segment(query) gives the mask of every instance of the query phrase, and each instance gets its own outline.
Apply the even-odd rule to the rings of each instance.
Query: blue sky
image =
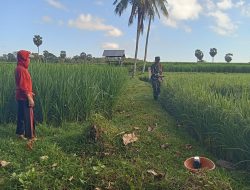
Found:
[[[136,30],[136,22],[132,25],[128,27],[128,17],[131,7],[120,17],[114,14],[113,0],[15,0],[1,1],[0,24],[0,55],[16,51],[20,49],[26,49],[37,53],[37,49],[32,40],[34,35],[38,34],[43,37],[43,43],[40,47],[40,52],[47,50],[59,56],[61,50],[65,50],[69,58],[82,52],[90,53],[96,57],[100,57],[104,49],[125,49],[127,56],[132,58],[134,55]],[[217,48],[218,53],[215,58],[215,61],[224,62],[224,57],[226,53],[233,53],[233,62],[250,62],[250,0],[168,0],[169,17],[159,19],[156,17],[152,25],[149,42],[148,55],[148,61],[152,61],[155,56],[161,56],[161,61],[195,61],[194,51],[198,49],[202,50],[204,54],[204,60],[211,61],[209,53],[210,48]],[[146,33],[140,38],[139,57],[143,58]],[[144,27],[147,28],[147,20]]]

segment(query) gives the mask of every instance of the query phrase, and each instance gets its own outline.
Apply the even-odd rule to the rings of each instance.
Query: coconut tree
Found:
[[[203,57],[204,55],[202,51],[198,49],[196,50],[195,51],[195,57],[197,58],[197,62],[202,62]]]
[[[37,46],[38,50],[38,57],[39,55],[39,46],[42,44],[43,40],[42,42],[42,37],[39,35],[34,35],[33,40],[34,44]]]
[[[225,61],[228,63],[232,61],[232,58],[233,54],[231,53],[227,53],[225,56]]]
[[[147,9],[147,11],[149,19],[148,27],[147,32],[145,48],[144,58],[143,71],[144,73],[145,69],[147,54],[148,42],[150,29],[151,27],[151,21],[154,20],[155,15],[157,15],[160,20],[160,12],[161,12],[163,16],[168,17],[168,11],[166,7],[167,3],[167,0],[152,0],[147,2],[149,3],[147,4],[145,4],[145,9]]]
[[[212,62],[214,62],[214,58],[217,53],[217,49],[215,48],[210,48],[210,52],[209,53],[212,58]]]
[[[137,19],[137,26],[136,43],[134,61],[134,68],[133,75],[137,74],[136,73],[136,69],[138,50],[139,40],[140,36],[143,32],[144,26],[144,21],[147,15],[147,10],[144,8],[145,4],[150,0],[115,0],[113,4],[114,5],[116,5],[115,9],[115,13],[121,16],[122,14],[126,9],[129,4],[132,6],[131,11],[129,18],[128,24],[129,26],[132,24],[133,24],[134,19]]]

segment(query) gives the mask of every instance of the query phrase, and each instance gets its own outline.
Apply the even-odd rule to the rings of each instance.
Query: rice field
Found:
[[[228,73],[250,73],[250,64],[236,63],[163,63],[163,65],[164,71],[169,72],[209,72]]]
[[[119,67],[115,67],[98,65],[78,65],[56,64],[39,64],[35,63],[30,66],[29,70],[31,74],[33,82],[33,90],[35,94],[35,115],[37,121],[45,123],[54,123],[59,124],[65,121],[71,121],[76,122],[85,120],[93,113],[100,113],[108,117],[112,117],[112,110],[121,89],[126,82],[127,78],[127,70]],[[15,84],[14,79],[14,74],[15,64],[1,64],[0,71],[0,123],[15,122],[16,120]]]
[[[250,100],[250,76],[246,74],[221,74],[177,73],[167,74],[165,85],[163,84],[162,103],[169,112],[177,118],[181,125],[185,126],[190,133],[208,149],[222,159],[225,159],[234,162],[237,166],[250,168]]]

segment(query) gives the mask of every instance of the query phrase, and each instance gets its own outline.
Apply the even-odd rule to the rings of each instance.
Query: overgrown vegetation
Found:
[[[163,63],[163,67],[165,72],[209,72],[228,73],[250,73],[250,64],[232,63],[180,63],[176,62],[178,63]]]
[[[32,151],[27,150],[25,146],[26,142],[14,138],[15,128],[13,124],[0,126],[0,159],[11,162],[8,166],[0,169],[0,189],[6,190],[19,189],[93,189],[97,188],[104,189],[122,189],[126,190],[133,189],[170,189],[174,190],[199,189],[215,190],[220,189],[224,190],[233,189],[249,189],[249,181],[246,175],[239,171],[230,172],[217,167],[214,171],[202,173],[197,175],[189,172],[184,168],[183,163],[186,158],[195,155],[204,155],[215,161],[215,159],[184,133],[182,127],[176,124],[174,120],[164,111],[158,103],[153,100],[151,86],[148,84],[133,78],[128,84],[119,98],[119,102],[115,107],[112,120],[108,120],[99,114],[95,114],[90,117],[87,123],[82,125],[71,123],[72,124],[65,123],[58,128],[41,125],[37,127],[38,139]],[[101,130],[101,136],[97,143],[93,143],[87,138],[88,134],[88,129],[94,122]],[[139,140],[126,146],[122,142],[122,137],[124,133],[129,133],[134,132]],[[159,177],[155,177],[147,170],[153,170],[158,173],[163,173]],[[166,148],[161,148],[163,144],[168,144]],[[148,130],[150,126],[155,128],[152,130]]]
[[[126,83],[127,77],[127,70],[123,68],[119,67],[89,65],[78,65],[56,64],[39,64],[35,63],[30,65],[30,71],[33,82],[33,89],[35,94],[36,112],[35,111],[37,121],[48,123],[48,122],[61,123],[64,121],[83,121],[92,113],[98,112],[108,117],[112,116],[112,108],[115,104],[119,93],[122,87]],[[14,73],[15,65],[9,64],[3,64],[0,68],[0,80],[5,82],[0,83],[1,90],[0,93],[0,123],[7,122],[14,122],[16,117],[16,105],[14,96],[15,92]]]
[[[219,158],[234,162],[238,168],[250,169],[250,109],[250,97],[249,76],[244,74],[196,74],[184,74],[179,73],[177,74],[168,74],[167,81],[163,87],[162,103],[167,110],[182,123],[186,125],[189,132],[206,147]]]

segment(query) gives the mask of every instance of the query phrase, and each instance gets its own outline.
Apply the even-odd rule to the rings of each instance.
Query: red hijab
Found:
[[[31,53],[31,52],[24,50],[20,50],[17,54],[17,62],[18,66],[22,66],[26,68],[27,70],[30,62],[30,58],[29,57]]]

